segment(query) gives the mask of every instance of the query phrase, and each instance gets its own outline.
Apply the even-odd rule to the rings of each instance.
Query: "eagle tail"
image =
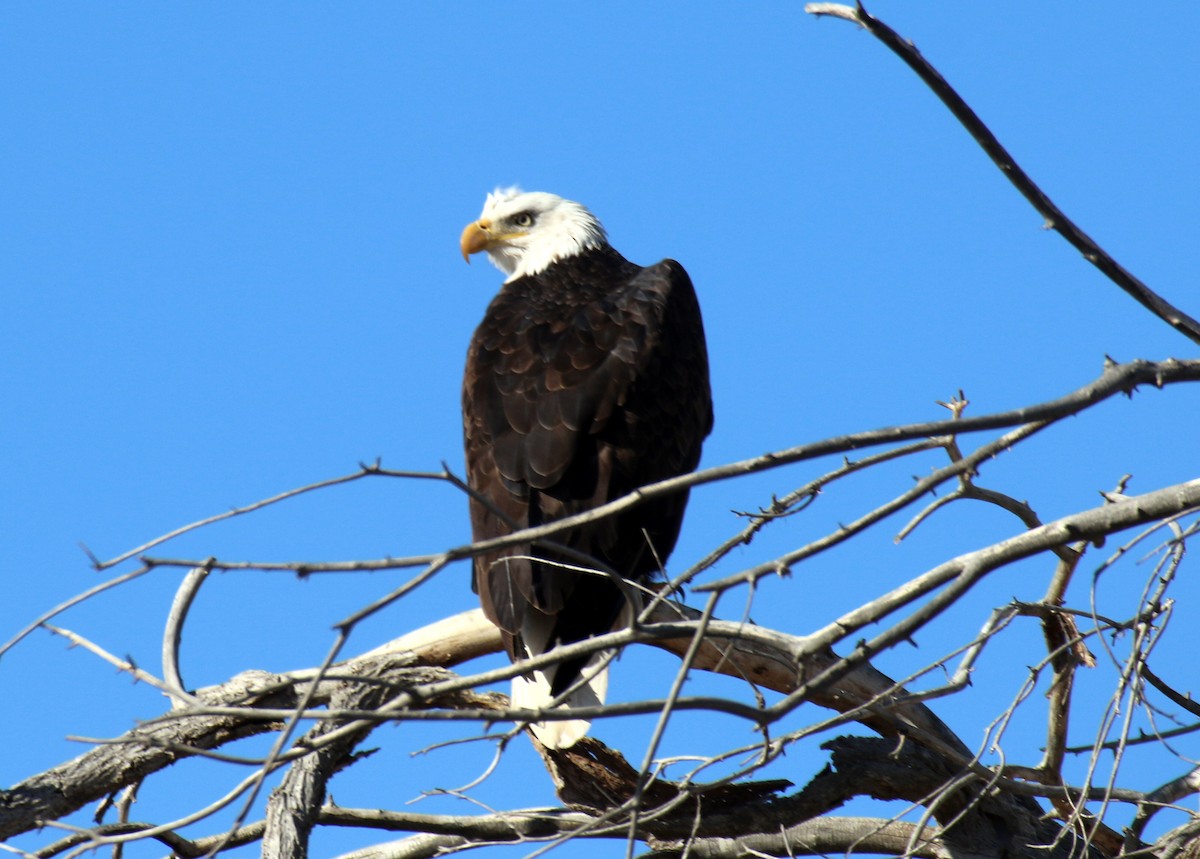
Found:
[[[513,678],[511,699],[513,706],[521,709],[562,711],[585,707],[595,707],[605,704],[608,682],[608,667],[613,655],[611,651],[601,651],[594,654],[581,665],[570,662],[549,666],[544,670],[537,670]],[[530,724],[529,729],[544,746],[553,749],[568,749],[588,733],[590,719],[557,719]],[[554,618],[530,612],[523,625],[521,640],[530,655],[541,655],[552,648]],[[617,629],[630,625],[633,617],[632,607],[626,602],[612,628]],[[559,672],[565,669],[574,675],[566,685],[556,682]]]
[[[587,663],[576,682],[560,703],[553,708],[555,712],[578,708],[598,706],[604,704],[608,682],[607,653],[601,653]],[[512,702],[514,707],[535,710],[547,710],[556,698],[551,691],[551,679],[544,671],[534,671],[529,675],[514,677],[512,683]],[[590,724],[588,719],[560,719],[529,724],[530,731],[545,747],[552,749],[565,749],[571,747],[587,734]]]

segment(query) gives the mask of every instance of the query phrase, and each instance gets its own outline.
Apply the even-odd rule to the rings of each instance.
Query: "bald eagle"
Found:
[[[672,259],[644,268],[628,261],[608,244],[603,226],[584,206],[548,193],[523,193],[514,187],[489,194],[481,215],[460,236],[464,260],[482,250],[508,277],[487,310],[469,345],[462,396],[468,484],[478,496],[469,502],[474,540],[485,540],[589,510],[645,485],[694,470],[713,421],[706,346],[698,302],[687,272]],[[628,625],[637,610],[638,589],[660,571],[676,542],[687,500],[686,491],[649,501],[613,517],[553,537],[567,552],[545,545],[519,545],[475,557],[473,583],[486,616],[500,629],[509,657],[516,661]],[[515,707],[534,709],[591,706],[604,703],[610,654],[569,661],[514,679],[512,700]],[[558,720],[529,726],[548,748],[568,748],[587,732],[587,720]]]

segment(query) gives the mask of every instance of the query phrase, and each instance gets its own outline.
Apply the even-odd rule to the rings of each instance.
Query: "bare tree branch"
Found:
[[[588,512],[488,541],[425,554],[317,563],[145,556],[178,536],[306,494],[371,477],[441,481],[459,493],[474,494],[444,463],[441,471],[391,471],[374,464],[193,522],[103,562],[88,552],[99,571],[138,559],[143,565],[56,606],[0,648],[0,656],[41,625],[169,696],[167,712],[0,793],[0,840],[41,826],[66,833],[36,855],[71,855],[153,839],[182,857],[210,856],[261,840],[264,857],[306,857],[315,826],[357,827],[412,835],[347,854],[342,859],[432,857],[489,844],[523,844],[533,857],[575,837],[648,845],[647,858],[869,854],[951,859],[1200,859],[1200,825],[1192,819],[1148,845],[1140,841],[1152,819],[1200,790],[1194,752],[1174,750],[1171,740],[1194,730],[1171,709],[1200,716],[1200,705],[1147,667],[1174,613],[1168,589],[1175,580],[1200,507],[1200,478],[1129,496],[1123,483],[1099,505],[1043,523],[1028,502],[980,484],[979,467],[1061,421],[1142,386],[1200,381],[1200,360],[1108,362],[1099,377],[1054,401],[968,418],[963,394],[947,402],[953,417],[836,436],[655,483]],[[499,632],[476,610],[446,618],[351,659],[337,662],[352,631],[366,618],[411,595],[455,561],[513,545],[552,546],[582,568],[595,564],[569,547],[569,530],[666,495],[832,455],[843,462],[743,516],[743,527],[649,596],[636,623],[521,662],[456,675],[449,669],[501,649]],[[437,815],[337,807],[326,799],[331,777],[365,757],[358,746],[380,723],[470,721],[496,747],[493,768],[526,723],[564,718],[614,719],[652,713],[657,721],[636,766],[592,736],[563,751],[535,745],[565,807],[513,809],[475,815]],[[280,674],[245,672],[220,685],[189,693],[179,670],[179,649],[191,601],[208,571],[287,571],[302,575],[412,569],[405,582],[337,622],[335,641],[322,665]],[[920,562],[917,573],[895,567],[883,593],[861,593],[855,607],[811,633],[755,626],[749,620],[762,580],[843,546],[901,510],[911,516],[899,539],[962,499],[982,500],[1016,515],[1025,530],[951,558]],[[1200,342],[1200,324],[1127,272],[1050,201],[938,72],[906,41],[859,6],[811,2],[806,11],[851,20],[883,42],[919,75],[1051,226],[1117,285],[1193,342]],[[477,690],[558,662],[646,644],[679,655],[679,667],[652,698],[563,711],[515,709],[504,695]],[[163,629],[162,680],[79,634],[48,625],[54,616],[161,567],[187,569]],[[729,555],[778,522],[819,512],[818,495],[844,490],[852,475],[939,447],[951,460],[876,503],[857,502],[848,524],[826,525],[733,567]],[[965,689],[994,653],[1010,642],[1028,668],[972,747],[929,706]],[[244,770],[219,797],[187,797],[174,820],[131,821],[133,797],[167,766],[194,756]],[[1032,591],[978,608],[959,638],[911,666],[901,646],[955,607],[988,576],[1029,557],[1040,559]],[[671,723],[684,711],[735,716],[756,733],[705,756],[659,759]],[[1180,760],[1172,776],[1148,792],[1117,776],[1123,759],[1151,744]],[[1132,567],[1131,550],[1156,542],[1139,592],[1117,607],[1101,603],[1099,581]],[[798,788],[766,767],[820,740],[824,766]],[[1094,570],[1086,599],[1071,600],[1081,564],[1107,537],[1142,526]],[[1014,724],[1036,704],[1045,690],[1045,749],[1016,748]],[[838,817],[844,803],[864,799],[903,806],[894,819]],[[269,752],[239,756],[223,747],[243,737],[273,733]],[[1079,665],[1095,666],[1102,692],[1083,705],[1086,683],[1074,684]],[[718,620],[719,602],[731,596],[745,603],[741,622]],[[702,613],[672,600],[685,585],[707,596]],[[103,804],[93,820],[76,825],[63,818],[98,798]],[[744,683],[691,687],[699,672],[720,673]],[[895,681],[870,662],[885,653],[903,666]],[[1116,803],[1135,813],[1122,835],[1111,828]],[[1068,746],[1069,729],[1095,731],[1087,747]],[[735,571],[691,587],[722,559]],[[178,831],[197,824],[221,830],[184,839]],[[1032,646],[1021,647],[1018,629],[1035,625]],[[968,433],[995,432],[964,453]],[[254,800],[273,786],[263,820]],[[860,725],[878,736],[834,736]],[[506,733],[491,733],[496,722],[518,723]],[[233,823],[213,822],[228,807]]]
[[[544,540],[561,534],[583,524],[617,514],[653,499],[700,486],[830,455],[843,454],[865,448],[953,434],[959,435],[1027,424],[1051,423],[1080,413],[1118,394],[1131,395],[1141,384],[1162,388],[1176,383],[1200,381],[1200,360],[1169,359],[1159,362],[1137,360],[1122,364],[1108,364],[1099,378],[1055,400],[990,415],[910,424],[839,436],[695,472],[648,485],[621,498],[579,514],[492,540],[460,546],[438,554],[331,563],[301,563],[231,561],[196,559],[141,558],[149,567],[170,566],[190,569],[207,565],[216,570],[262,570],[291,571],[303,575],[325,572],[375,571],[453,562],[501,548]]]
[[[1154,314],[1195,343],[1200,343],[1200,322],[1162,298],[1117,262],[1058,208],[1023,170],[990,130],[942,76],[920,53],[912,42],[903,38],[881,21],[867,13],[861,2],[855,8],[833,3],[808,3],[804,9],[810,14],[831,16],[854,22],[876,37],[917,74],[967,130],[1003,174],[1045,219],[1046,226],[1055,230],[1108,278]]]
[[[732,838],[699,838],[681,842],[658,844],[653,851],[642,855],[641,859],[674,859],[685,856],[701,859],[741,859],[748,856],[848,855],[858,853],[911,856],[917,859],[951,859],[955,854],[939,842],[936,831],[924,832],[915,824],[869,818],[841,817],[827,817],[817,820],[810,820],[774,833],[762,833]]]
[[[263,854],[272,857],[303,859],[308,855],[309,832],[318,821],[320,810],[325,801],[327,781],[335,772],[350,761],[354,749],[375,727],[369,723],[362,724],[333,743],[320,743],[321,738],[344,724],[338,720],[326,720],[315,725],[302,740],[300,745],[314,748],[313,753],[302,758],[291,766],[280,787],[273,792],[267,807]],[[349,679],[340,683],[330,697],[331,708],[370,709],[382,703],[390,692],[384,686],[370,683],[365,684]]]

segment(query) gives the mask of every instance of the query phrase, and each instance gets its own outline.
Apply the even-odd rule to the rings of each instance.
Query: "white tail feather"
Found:
[[[554,710],[558,711],[597,706],[604,703],[607,690],[608,669],[594,663],[605,661],[606,654],[600,654],[583,669],[581,681]],[[572,746],[588,733],[590,719],[548,721],[530,724],[529,728],[536,738],[546,747],[554,749],[564,749]],[[534,671],[532,677],[519,676],[512,679],[512,699],[513,706],[523,709],[546,710],[554,699],[551,693],[550,681],[543,671]]]
[[[604,705],[608,684],[608,664],[611,660],[611,651],[603,651],[593,655],[580,672],[580,678],[563,700],[553,709],[557,711]],[[534,710],[547,710],[555,699],[551,692],[551,683],[558,666],[552,666],[546,671],[534,670],[531,676],[520,676],[513,678],[511,700],[514,707]],[[548,721],[530,724],[529,729],[544,746],[553,749],[568,749],[586,735],[590,726],[590,719]],[[522,638],[531,655],[539,655],[546,652],[552,619],[531,612],[532,617],[527,617],[522,632]],[[630,624],[633,616],[631,607],[626,603],[613,629],[619,629]]]

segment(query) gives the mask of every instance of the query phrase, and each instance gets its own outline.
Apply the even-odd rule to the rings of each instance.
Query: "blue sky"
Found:
[[[965,388],[975,415],[1039,401],[1078,387],[1099,373],[1104,359],[1191,357],[1195,347],[1147,314],[1049,231],[928,91],[880,44],[844,23],[805,17],[800,4],[610,4],[6,4],[0,12],[0,212],[2,505],[0,639],[98,580],[77,544],[108,558],[182,524],[381,459],[395,469],[460,468],[459,383],[467,340],[502,276],[483,261],[465,267],[456,240],[491,188],[515,183],[581,200],[601,217],[615,246],[636,262],[678,258],[695,280],[706,318],[717,420],[703,460],[709,466],[844,432],[943,416],[936,403]],[[876,4],[870,8],[918,45],[1065,211],[1149,286],[1197,315],[1193,251],[1198,219],[1196,6],[1143,16],[1107,0],[1090,4]],[[1182,388],[1109,403],[984,469],[984,484],[1029,500],[1045,520],[1090,506],[1126,472],[1139,492],[1195,476],[1200,392]],[[378,480],[331,490],[178,540],[162,555],[280,560],[333,560],[436,551],[468,540],[464,501],[449,486]],[[184,678],[197,687],[249,668],[281,670],[315,664],[330,646],[332,623],[395,586],[403,573],[312,578],[229,572],[206,584],[185,639]],[[82,751],[66,735],[113,736],[162,709],[162,698],[46,634],[34,635],[0,660],[4,728],[21,736],[0,761],[0,784],[13,782]],[[855,548],[764,586],[754,619],[799,634],[947,557],[1014,533],[1017,525],[996,510],[950,509],[897,549],[894,521]],[[339,804],[401,805],[428,788],[464,785],[488,764],[487,746],[407,756],[450,732],[401,727],[381,729],[371,743],[388,750],[332,784]],[[163,570],[71,611],[58,622],[152,668],[177,574]],[[941,461],[930,457],[848,485],[727,561],[724,574],[770,558],[885,500]],[[754,509],[830,466],[826,462],[696,492],[674,563],[682,567],[740,526],[730,509]],[[352,653],[474,604],[462,565],[354,632]],[[978,628],[990,605],[1044,591],[1045,563],[987,584],[976,608],[940,622],[919,654],[931,660]],[[550,786],[522,748],[472,796],[486,803],[552,803]],[[999,664],[952,720],[969,741],[1019,681]],[[633,697],[673,663],[645,654],[621,661],[613,694]],[[209,802],[241,775],[199,768],[162,777]],[[149,783],[136,813],[157,822],[183,810]],[[1186,641],[1161,649],[1181,688],[1195,686]],[[646,723],[597,730],[640,760]],[[375,836],[322,832],[317,855],[332,855]],[[682,718],[668,750],[686,755],[705,731]],[[793,755],[784,775],[802,784],[823,758]],[[1148,789],[1182,766],[1175,762],[1131,781]],[[469,812],[463,800],[433,799],[417,810]],[[1181,583],[1176,631],[1197,620]],[[563,855],[608,855],[582,844]]]

